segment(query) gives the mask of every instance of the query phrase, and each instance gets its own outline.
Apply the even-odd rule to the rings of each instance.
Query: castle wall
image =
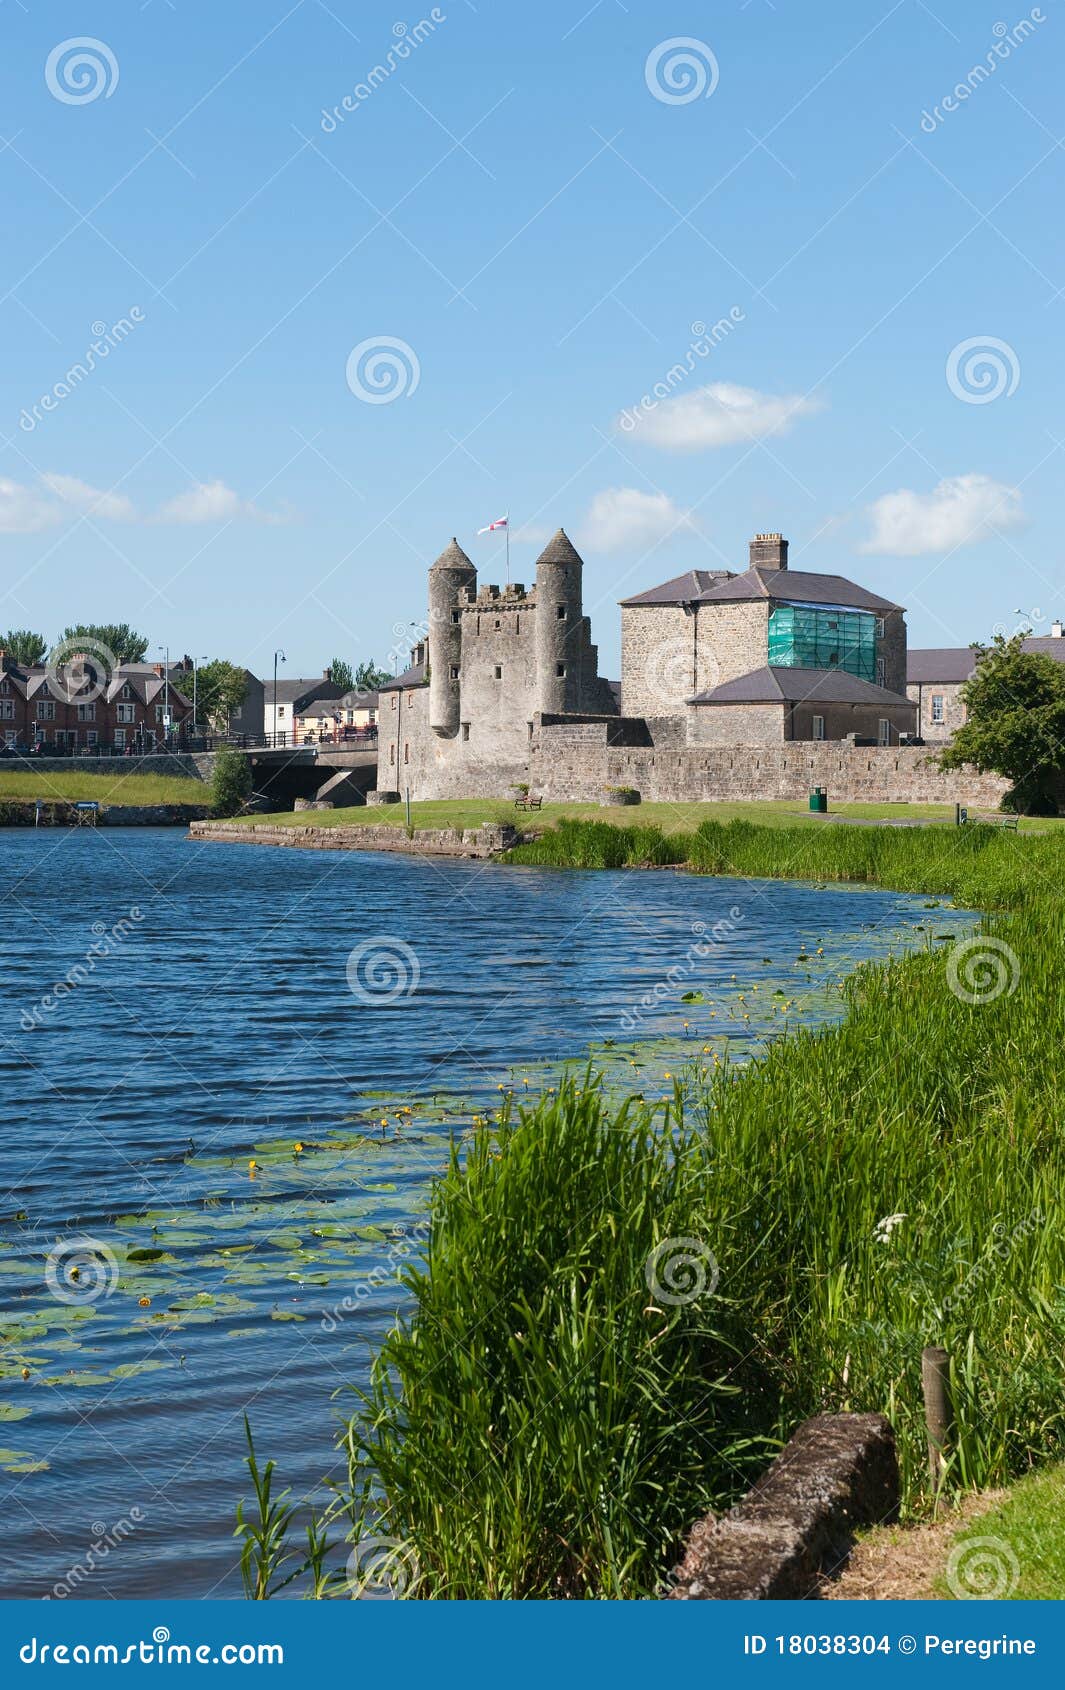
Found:
[[[532,789],[552,801],[596,801],[608,786],[635,786],[646,801],[686,802],[720,800],[804,800],[813,784],[826,786],[830,804],[846,802],[959,803],[994,810],[1010,784],[998,777],[965,770],[945,774],[936,769],[930,752],[923,747],[857,747],[831,742],[795,742],[770,746],[613,748],[607,745],[605,725],[597,742],[585,727],[578,739],[571,728],[545,728],[538,734],[530,768]]]
[[[687,743],[701,745],[725,745],[734,747],[741,742],[748,745],[784,744],[787,724],[787,709],[782,700],[778,703],[749,704],[714,706],[692,706],[687,712]]]

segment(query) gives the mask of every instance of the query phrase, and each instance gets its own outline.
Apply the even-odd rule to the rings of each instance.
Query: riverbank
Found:
[[[1022,839],[991,829],[779,831],[736,825],[699,828],[693,849],[702,872],[867,882],[943,895],[993,911],[976,936],[886,965],[862,967],[846,985],[848,1016],[839,1028],[784,1038],[745,1069],[688,1067],[666,1106],[606,1103],[592,1075],[525,1109],[508,1101],[434,1191],[431,1257],[411,1282],[415,1311],[381,1346],[368,1405],[350,1424],[353,1506],[363,1484],[380,1487],[371,1517],[418,1566],[414,1595],[456,1597],[640,1596],[658,1589],[694,1519],[731,1504],[800,1421],[819,1411],[883,1411],[896,1428],[908,1518],[930,1508],[920,1376],[921,1349],[936,1342],[949,1351],[954,1412],[945,1479],[950,1492],[999,1486],[1065,1449],[1062,1282],[1065,1277],[1065,1162],[1059,1053],[1065,1033],[1065,962],[1061,956],[1065,838]],[[574,865],[627,858],[633,838],[612,847],[597,832],[516,849],[511,860]]]
[[[304,810],[290,826],[278,825],[276,817],[266,821],[196,821],[190,826],[189,839],[202,842],[251,844],[285,848],[366,851],[455,858],[484,859],[498,856],[520,842],[521,836],[511,824],[490,824],[468,828],[420,829],[416,835],[396,826],[324,827],[306,824]]]
[[[110,766],[98,759],[92,772],[86,772],[75,759],[50,760],[46,768],[14,769],[0,764],[0,805],[41,801],[45,803],[94,801],[100,804],[145,805],[204,805],[208,794],[203,780],[186,775],[183,769],[173,772],[134,772],[138,768],[150,763],[166,765],[179,763],[176,758],[157,758],[124,765],[122,759],[110,760]]]

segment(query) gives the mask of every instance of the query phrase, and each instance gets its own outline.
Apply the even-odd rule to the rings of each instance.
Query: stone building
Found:
[[[531,746],[538,724],[553,717],[617,716],[617,702],[609,684],[598,675],[598,662],[582,600],[582,559],[561,529],[537,558],[535,585],[478,586],[476,568],[454,538],[429,570],[429,629],[427,641],[415,648],[411,669],[380,689],[378,786],[425,796],[506,792],[511,784],[528,781]]]
[[[950,738],[967,719],[961,689],[976,667],[976,652],[973,646],[960,648],[938,648],[916,649],[909,652],[907,664],[907,694],[918,710],[918,733],[929,743],[942,743]],[[1049,636],[1032,636],[1022,642],[1023,651],[1043,654],[1065,664],[1065,640],[1062,621],[1054,621]]]
[[[789,792],[825,759],[795,757],[792,747],[836,747],[833,775],[846,777],[848,756],[863,750],[862,789],[912,785],[908,741],[914,737],[917,709],[906,693],[906,630],[904,608],[840,576],[790,569],[785,538],[763,533],[751,540],[746,570],[692,570],[623,602],[621,689],[601,677],[582,598],[582,559],[561,529],[537,559],[535,587],[478,587],[475,567],[454,539],[429,571],[429,635],[413,652],[410,669],[380,689],[378,788],[424,797],[505,796],[521,782],[548,796],[596,796],[611,780],[677,799],[714,796],[715,781],[734,795],[757,760],[744,755],[751,748],[765,749],[765,783]],[[891,770],[870,760],[864,747],[897,753]]]
[[[691,699],[714,711],[697,710],[688,739],[730,737],[732,743],[769,743],[787,739],[842,738],[850,731],[895,743],[913,728],[913,711],[905,697],[906,634],[903,608],[842,577],[788,569],[788,542],[779,534],[760,534],[750,542],[748,569],[743,573],[693,571],[622,602],[622,712],[627,716],[641,716],[668,732],[668,723],[684,723]],[[777,706],[815,698],[827,709],[789,712]],[[730,709],[724,718],[713,706],[747,706],[743,716]],[[788,698],[781,696],[779,671],[783,671]]]

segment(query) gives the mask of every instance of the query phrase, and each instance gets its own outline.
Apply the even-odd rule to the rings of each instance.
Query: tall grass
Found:
[[[803,1417],[822,1410],[883,1410],[897,1431],[907,1509],[919,1512],[929,1501],[919,1372],[922,1347],[941,1342],[952,1356],[955,1421],[945,1482],[952,1488],[998,1484],[1065,1450],[1065,1085],[1060,1068],[1065,1036],[1065,840],[1008,836],[990,829],[774,831],[706,825],[682,842],[686,860],[707,871],[871,881],[994,907],[980,942],[1003,988],[982,1002],[991,978],[942,950],[860,969],[847,986],[847,1016],[837,1028],[782,1039],[751,1066],[688,1075],[667,1110],[637,1102],[611,1109],[590,1078],[482,1131],[465,1160],[456,1153],[435,1194],[429,1260],[409,1277],[414,1312],[386,1340],[348,1434],[351,1535],[381,1530],[415,1556],[420,1574],[406,1594],[435,1597],[643,1596],[657,1589],[694,1518],[736,1496]],[[521,851],[521,861],[646,861],[659,842],[643,830],[574,826]],[[659,1261],[663,1249],[683,1264],[676,1283]]]

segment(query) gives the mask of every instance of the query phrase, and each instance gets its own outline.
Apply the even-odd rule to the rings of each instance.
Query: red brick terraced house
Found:
[[[132,663],[119,665],[107,680],[87,665],[69,664],[53,673],[44,666],[21,665],[0,650],[0,747],[90,754],[107,748],[142,752],[181,742],[192,719],[192,704],[171,680],[167,687],[162,664]],[[165,718],[169,707],[169,734]]]

